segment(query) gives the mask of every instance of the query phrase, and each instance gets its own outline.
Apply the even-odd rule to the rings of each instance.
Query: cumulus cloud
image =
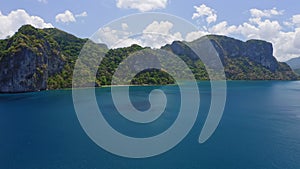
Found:
[[[168,3],[168,0],[117,0],[117,4],[115,5],[119,8],[130,9],[136,9],[142,12],[151,11],[151,10],[167,8],[166,7]]]
[[[292,23],[297,26],[300,26],[300,14],[292,16]]]
[[[262,39],[264,40],[271,41],[277,38],[277,37],[282,29],[282,27],[278,21],[273,21],[268,19],[264,20],[258,20],[252,21],[254,20],[250,18],[249,21],[251,22],[246,22],[240,25],[236,26],[235,25],[229,26],[224,26],[224,32],[228,32],[227,36],[228,35],[232,34],[230,33],[235,33],[240,34],[247,38],[247,39],[252,38]],[[216,31],[212,32],[215,33],[219,33]]]
[[[277,10],[276,8],[265,10],[261,10],[254,8],[249,10],[251,11],[250,12],[251,16],[256,18],[269,17],[267,18],[274,16],[283,15],[284,11],[282,10]]]
[[[56,22],[68,23],[71,22],[76,22],[76,20],[72,12],[68,10],[67,10],[63,13],[57,14],[55,17]]]
[[[19,10],[12,11],[7,15],[2,14],[0,10],[0,23],[1,27],[0,32],[0,38],[2,39],[12,35],[23,25],[25,24],[29,24],[37,28],[50,28],[54,26],[50,23],[46,23],[41,17],[37,16],[33,16],[29,15],[26,11],[22,9],[17,9]]]
[[[143,31],[143,35],[144,34],[141,38],[143,41],[143,46],[150,46],[154,48],[159,48],[164,45],[170,43],[171,43],[176,40],[183,40],[181,33],[179,32],[172,33],[173,23],[172,23],[168,21],[164,21],[158,22],[159,21],[154,21],[146,27]]]
[[[276,40],[272,41],[275,51],[274,53],[278,60],[283,61],[285,61],[292,58],[300,56],[300,49],[297,45],[297,33],[300,32],[300,31],[294,30],[296,31],[284,32],[280,31],[279,35]]]
[[[103,42],[105,43],[111,48],[125,47],[129,46],[133,44],[137,44],[144,47],[160,48],[162,46],[168,43],[170,43],[176,40],[183,40],[182,36],[180,32],[174,32],[172,31],[173,25],[174,24],[168,21],[153,21],[153,22],[145,27],[141,35],[134,35],[130,32],[127,31],[128,26],[126,23],[122,23],[122,30],[113,29],[109,27],[104,28],[99,31],[96,37],[96,39],[91,39],[97,42]],[[98,39],[97,41],[97,38],[101,38],[100,40]]]
[[[159,22],[155,21],[154,22],[148,25],[143,31],[143,33],[150,33],[165,34],[169,34],[170,30],[171,28],[172,30],[173,24],[171,22],[167,21],[163,21]]]
[[[87,17],[88,15],[86,11],[83,12],[79,14],[77,14],[75,15],[76,19],[78,17]]]
[[[109,46],[108,47],[112,48],[116,48],[115,46],[125,39],[127,39],[130,35],[130,33],[122,30],[113,29],[109,27],[105,27],[101,29],[96,33],[96,35],[92,37],[92,40],[98,43],[104,43]]]
[[[215,22],[216,22],[217,18],[217,15],[215,10],[209,7],[204,4],[203,4],[199,6],[194,6],[194,7],[196,10],[197,11],[193,14],[192,19],[203,18],[203,17],[205,18],[207,23],[209,24]]]
[[[234,25],[230,26],[228,25],[227,21],[223,21],[213,26],[209,29],[211,33],[216,33],[222,35],[229,35],[233,33],[236,33],[237,29],[237,26]]]
[[[38,0],[38,2],[45,3],[45,4],[48,3],[48,0]]]
[[[293,15],[288,21],[284,21],[283,23],[285,27],[286,26],[290,28],[296,27],[300,27],[300,14],[296,14],[298,15]]]
[[[87,17],[88,15],[89,14],[85,11],[79,14],[74,15],[71,11],[67,10],[63,13],[57,14],[55,17],[56,22],[67,23],[75,22],[77,21],[76,18],[78,18]]]
[[[298,32],[295,34],[294,43],[294,47],[300,49],[300,32]]]
[[[122,30],[127,30],[129,26],[128,25],[127,23],[123,23],[121,24]]]
[[[206,35],[209,34],[208,32],[204,31],[192,31],[194,32],[190,32],[186,35],[185,40],[189,42],[193,41],[197,39],[201,38],[201,37]]]

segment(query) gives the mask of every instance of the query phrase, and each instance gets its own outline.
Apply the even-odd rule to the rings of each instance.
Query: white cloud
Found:
[[[71,22],[76,22],[76,20],[72,12],[68,10],[67,10],[63,13],[57,14],[55,17],[56,22],[68,23]]]
[[[292,23],[298,26],[300,26],[300,14],[298,15],[296,15],[292,16]]]
[[[294,24],[288,21],[285,21],[283,22],[284,26],[289,27],[293,27]]]
[[[229,33],[228,35],[232,34],[230,33],[235,33],[240,34],[247,38],[248,39],[252,38],[261,39],[269,41],[276,39],[279,34],[280,30],[281,32],[282,27],[278,21],[272,21],[268,19],[264,20],[257,20],[253,21],[250,17],[249,21],[237,26],[228,26],[225,28],[224,26],[224,31]],[[236,27],[235,31],[234,28],[234,27]],[[230,29],[232,30],[227,30]]]
[[[285,32],[280,32],[278,37],[277,39],[272,41],[273,44],[275,49],[274,54],[277,58],[277,59],[281,61],[285,61],[292,58],[300,56],[300,48],[296,46],[298,42],[297,41],[297,32],[300,32],[300,31],[295,30],[297,31]]]
[[[296,32],[295,34],[294,43],[294,47],[300,49],[300,32]]]
[[[284,11],[282,10],[280,10],[280,11],[275,8],[267,10],[261,10],[254,8],[252,9],[250,9],[250,13],[252,17],[258,18],[267,17],[269,18],[273,16],[283,15]]]
[[[300,27],[300,14],[296,14],[298,15],[294,15],[289,19],[291,20],[285,21],[283,22],[284,26],[286,26],[290,28],[296,27]]]
[[[77,14],[75,15],[76,19],[78,17],[87,17],[88,15],[86,11],[83,12],[79,14]]]
[[[200,5],[199,7],[195,6],[194,7],[196,10],[197,11],[193,14],[192,19],[196,19],[201,17],[205,17],[206,18],[206,22],[209,24],[213,22],[216,22],[217,18],[217,15],[215,10],[209,7],[204,4]]]
[[[130,34],[129,32],[113,29],[109,27],[104,27],[97,32],[96,36],[94,36],[92,40],[98,43],[104,43],[109,46],[107,47],[113,48],[123,40],[130,36]]]
[[[117,4],[115,5],[119,8],[130,9],[136,9],[142,12],[151,11],[151,10],[167,8],[166,7],[168,3],[168,0],[117,0]]]
[[[41,17],[37,16],[30,16],[26,11],[22,9],[17,9],[19,10],[12,11],[7,15],[5,15],[0,12],[0,23],[1,27],[0,32],[0,38],[2,39],[12,35],[23,25],[25,24],[29,24],[37,28],[50,28],[54,26],[50,23],[46,23]]]
[[[237,26],[228,26],[228,23],[226,21],[222,21],[224,22],[221,22],[213,26],[209,29],[210,33],[217,33],[221,35],[229,35],[236,32],[237,30]]]
[[[267,20],[260,22],[258,25],[259,32],[258,33],[259,37],[268,41],[273,41],[275,37],[275,40],[279,34],[281,30],[281,26],[278,21],[274,21]]]
[[[176,40],[183,40],[182,36],[180,32],[172,33],[173,23],[172,23],[168,21],[162,21],[160,22],[154,21],[146,27],[143,31],[144,35],[142,37],[143,42],[144,40],[144,44],[142,45],[148,46],[155,47],[153,48],[158,48],[166,44],[171,43]]]
[[[206,35],[210,33],[203,31],[194,31],[189,33],[188,33],[185,38],[186,41],[190,42],[200,38],[201,37]]]
[[[126,38],[128,39],[124,39],[117,42],[119,43],[113,44],[115,45],[111,47],[113,48],[128,47],[132,45],[133,44],[137,44],[141,46],[144,46],[142,40],[138,39]]]
[[[117,34],[116,35],[117,31],[118,30],[113,30],[109,27],[105,27],[99,31],[97,36],[99,36],[100,40],[96,42],[100,43],[98,42],[103,42],[109,46],[113,46],[118,40],[119,42],[119,38]]]
[[[137,36],[136,35],[132,35],[132,33],[127,31],[128,26],[126,23],[122,23],[122,30],[111,29],[110,27],[106,27],[98,32],[96,39],[93,39],[94,41],[99,42],[105,43],[111,48],[126,47],[135,44],[146,47],[159,48],[164,45],[168,43],[171,43],[176,40],[183,40],[182,36],[180,32],[172,32],[173,25],[174,24],[168,21],[164,21],[158,22],[159,21],[155,21],[150,24],[146,26],[141,35]],[[97,38],[101,38],[101,40],[97,40]]]
[[[87,15],[89,14],[85,11],[79,14],[74,15],[71,11],[67,10],[63,13],[57,14],[55,17],[56,22],[66,23],[75,22],[77,21],[76,18],[81,18],[89,16]]]
[[[163,21],[159,22],[155,21],[153,22],[146,27],[143,31],[143,33],[148,33],[165,34],[169,34],[170,30],[173,28],[173,24],[171,22],[167,21]]]
[[[128,25],[127,23],[123,23],[121,24],[122,30],[127,30],[129,26]]]
[[[38,2],[45,3],[45,4],[48,3],[48,0],[38,0]]]

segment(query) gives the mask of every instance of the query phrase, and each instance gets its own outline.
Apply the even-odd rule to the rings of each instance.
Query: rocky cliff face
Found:
[[[279,63],[273,55],[273,47],[271,43],[265,41],[259,40],[249,40],[245,42],[239,40],[224,36],[213,35],[209,35],[189,43],[176,41],[169,45],[164,46],[163,49],[169,50],[173,52],[174,54],[182,56],[186,56],[194,61],[199,60],[199,58],[189,46],[196,46],[201,49],[198,51],[204,51],[211,52],[212,47],[208,47],[206,43],[210,42],[214,49],[217,53],[223,64],[224,65],[225,73],[228,79],[237,80],[294,80],[298,79],[297,75],[293,73],[289,66],[283,63]],[[205,58],[207,64],[211,58]],[[213,65],[213,60],[209,64]]]
[[[243,42],[239,40],[224,36],[211,35],[204,37],[209,39],[211,43],[214,47],[217,52],[218,52],[219,56],[222,61],[227,58],[231,59],[232,58],[245,57],[254,62],[260,64],[265,67],[274,72],[278,67],[278,63],[276,59],[273,55],[273,48],[271,43],[265,41],[259,40],[250,40],[246,42]],[[199,58],[188,46],[181,42],[175,41],[169,47],[172,51],[174,53],[178,55],[185,55],[189,56],[189,57],[194,60]],[[200,39],[190,43],[204,43]],[[202,50],[206,50],[205,48]]]
[[[47,89],[47,81],[48,77],[54,74],[59,72],[63,69],[65,62],[62,55],[59,51],[58,46],[54,44],[50,44],[54,42],[44,38],[45,34],[38,32],[38,30],[28,25],[22,27],[13,37],[8,40],[5,49],[7,52],[1,57],[0,64],[0,92],[26,92],[43,90]]]
[[[273,47],[271,43],[259,40],[249,40],[244,44],[246,49],[246,52],[244,56],[257,63],[260,64],[265,67],[274,72],[278,69],[279,65],[276,59],[273,55]]]

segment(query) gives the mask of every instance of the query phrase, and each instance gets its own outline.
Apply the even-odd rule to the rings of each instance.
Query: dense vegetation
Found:
[[[78,57],[82,48],[87,41],[87,39],[81,39],[57,29],[50,28],[48,29],[44,29],[44,30],[49,36],[53,38],[60,47],[60,50],[65,62],[64,68],[59,72],[49,77],[47,82],[49,90],[50,89],[67,88],[71,88],[72,86],[72,79],[73,71],[77,57]]]
[[[295,74],[291,71],[287,64],[283,63],[279,63],[279,69],[274,72],[273,72],[266,68],[244,57],[237,57],[239,58],[230,59],[226,59],[226,64],[227,66],[225,67],[226,77],[231,80],[241,80],[239,79],[248,80],[281,80],[285,78],[289,78],[291,79],[295,78]]]
[[[20,28],[16,34],[8,39],[0,40],[0,64],[4,57],[14,57],[19,51],[30,50],[38,56],[46,55],[50,58],[55,57],[56,62],[50,71],[50,65],[36,66],[36,71],[40,73],[39,76],[43,76],[48,69],[47,80],[47,88],[51,89],[68,88],[72,87],[72,79],[74,66],[81,50],[88,40],[86,39],[81,39],[60,30],[54,28],[42,29],[37,29],[29,25],[27,25]],[[289,80],[293,80],[297,78],[287,65],[283,63],[279,63],[279,67],[275,72],[245,57],[228,58],[224,59],[225,72],[227,79],[236,80]],[[111,85],[112,77],[120,63],[131,54],[146,49],[137,45],[133,45],[129,47],[114,49],[107,49],[105,56],[98,68],[95,83],[96,86]],[[166,71],[157,69],[148,69],[150,70],[145,70],[135,75],[131,82],[131,84],[139,85],[144,84],[162,85],[167,84],[173,84],[175,81]],[[178,55],[189,67],[197,80],[209,80],[208,74],[203,63],[198,59],[191,58],[188,54]],[[221,36],[207,36],[219,44],[229,44],[226,49],[240,50],[238,44],[230,46],[233,43],[234,39],[228,38]],[[225,55],[230,53],[232,51],[224,51]],[[168,47],[162,48],[168,51]],[[60,63],[63,66],[55,66]],[[250,43],[256,43],[254,41]]]

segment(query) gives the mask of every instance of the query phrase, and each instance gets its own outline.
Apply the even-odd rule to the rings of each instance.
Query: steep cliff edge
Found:
[[[0,92],[25,92],[42,90],[47,89],[47,81],[48,77],[60,72],[65,64],[65,59],[61,52],[57,43],[47,34],[43,31],[35,28],[29,25],[21,27],[17,33],[9,39],[5,40],[5,44],[3,43],[1,52],[0,69]]]

